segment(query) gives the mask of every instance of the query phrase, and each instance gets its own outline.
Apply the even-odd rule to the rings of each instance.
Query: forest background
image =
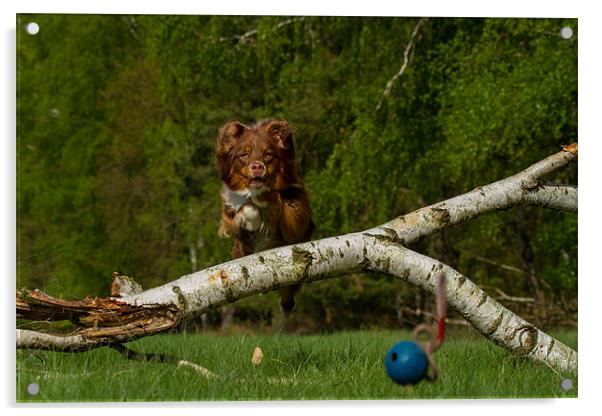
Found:
[[[312,201],[316,239],[366,229],[413,210],[510,175],[559,150],[560,146],[577,140],[577,19],[291,17],[281,16],[18,15],[17,28],[36,20],[41,30],[35,37],[17,29],[17,287],[39,288],[65,298],[107,295],[113,270],[132,277],[148,288],[229,259],[231,241],[216,237],[220,214],[219,183],[212,154],[218,128],[232,118],[247,122],[269,117],[284,118],[297,128],[296,151]],[[422,241],[411,247],[455,267],[516,312],[540,326],[577,325],[577,215],[521,206],[479,218]],[[411,325],[426,318],[418,312],[430,309],[430,298],[413,287],[379,274],[361,274],[307,285],[300,294],[294,324],[300,332]],[[239,301],[207,315],[204,326],[270,327],[280,316],[274,293]],[[555,183],[578,184],[575,164],[549,179]],[[559,34],[567,26],[574,32],[568,39]],[[407,65],[400,77],[394,78],[403,66],[406,49]],[[389,95],[384,88],[393,80]]]

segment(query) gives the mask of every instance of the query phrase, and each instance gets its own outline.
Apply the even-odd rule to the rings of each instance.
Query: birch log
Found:
[[[435,260],[409,250],[405,246],[445,228],[493,211],[507,209],[517,205],[528,204],[572,212],[577,212],[577,187],[546,187],[540,182],[544,176],[564,166],[577,157],[577,145],[573,144],[513,176],[450,199],[423,208],[366,231],[273,249],[235,260],[187,275],[161,286],[121,297],[97,300],[115,304],[114,310],[104,310],[99,318],[97,310],[71,311],[68,305],[62,304],[61,313],[85,324],[91,322],[112,322],[112,332],[119,332],[121,328],[135,337],[144,336],[145,325],[150,325],[144,312],[148,308],[162,311],[161,330],[177,325],[181,319],[190,319],[229,302],[289,285],[303,283],[369,270],[384,272],[433,292],[435,270],[443,269],[448,280],[447,289],[448,303],[486,337],[516,354],[527,356],[560,371],[572,371],[577,369],[577,354],[567,346],[547,335],[496,302],[465,276]],[[40,300],[39,292],[17,293],[17,314],[25,318],[29,316],[52,318],[48,315],[53,309]],[[50,348],[68,350],[78,350],[75,336],[83,336],[86,348],[104,345],[112,339],[106,332],[96,332],[85,328],[65,338],[64,346],[53,337]],[[18,331],[17,348],[44,348],[37,333],[30,331]],[[122,311],[129,309],[139,318],[131,318]],[[122,314],[116,318],[111,313]],[[141,328],[136,333],[132,328]]]

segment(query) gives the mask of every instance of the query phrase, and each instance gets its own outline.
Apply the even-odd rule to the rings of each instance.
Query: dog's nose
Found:
[[[265,171],[265,167],[263,163],[259,162],[254,162],[250,164],[249,168],[253,177],[260,177],[264,175]]]

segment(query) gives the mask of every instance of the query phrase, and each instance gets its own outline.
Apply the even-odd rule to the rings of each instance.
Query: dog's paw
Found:
[[[258,230],[261,226],[262,219],[261,212],[255,205],[250,204],[246,204],[238,211],[233,220],[235,226],[239,229],[243,229],[250,232],[254,232]]]

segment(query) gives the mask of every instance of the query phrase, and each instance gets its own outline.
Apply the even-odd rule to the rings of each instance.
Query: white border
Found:
[[[213,414],[224,414],[239,410],[251,415],[326,413],[334,410],[362,414],[375,406],[379,413],[419,412],[428,415],[432,410],[445,415],[506,415],[517,410],[543,411],[547,414],[577,414],[600,402],[600,342],[599,331],[600,275],[595,272],[595,259],[600,246],[599,208],[595,204],[600,185],[595,167],[601,164],[600,142],[602,130],[595,122],[600,119],[600,53],[602,17],[594,7],[595,1],[585,0],[560,1],[556,0],[538,1],[516,0],[497,1],[429,1],[425,0],[399,1],[388,0],[340,1],[230,0],[193,2],[189,0],[142,1],[110,0],[95,3],[78,0],[23,0],[1,6],[3,60],[0,66],[3,97],[0,101],[0,122],[2,129],[0,174],[3,180],[2,227],[5,245],[1,251],[6,295],[2,325],[2,360],[4,369],[1,388],[3,401],[9,413],[81,415],[82,410],[70,404],[64,408],[56,405],[14,408],[14,311],[15,235],[15,119],[15,13],[116,13],[161,14],[264,14],[287,15],[389,15],[414,16],[579,17],[579,130],[580,138],[579,175],[580,188],[579,239],[580,246],[579,277],[580,296],[579,323],[579,399],[549,400],[484,400],[384,402],[289,402],[231,403],[155,403],[143,411],[149,415],[164,414],[167,407],[178,406],[178,413],[194,413],[209,411]],[[110,409],[130,411],[142,404],[94,404],[84,410],[88,415],[105,414]]]
[[[326,15],[371,16],[391,15],[400,16],[443,16],[454,17],[458,16],[473,17],[491,16],[504,17],[576,17],[583,8],[580,1],[569,1],[549,0],[542,2],[521,0],[491,1],[465,0],[445,1],[446,0],[396,1],[387,0],[353,1],[312,0],[298,1],[274,0],[244,0],[200,1],[192,2],[188,0],[148,1],[103,0],[102,2],[85,2],[77,0],[55,0],[51,1],[33,0],[20,0],[17,6],[17,11],[23,13],[38,13],[42,12],[63,13],[134,13],[157,14],[223,14],[300,15]]]

